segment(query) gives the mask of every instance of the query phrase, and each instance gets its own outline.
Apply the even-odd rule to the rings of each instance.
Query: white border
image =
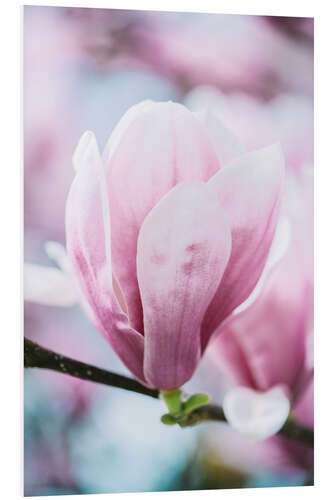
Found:
[[[249,0],[227,2],[203,0],[199,1],[173,0],[155,2],[143,0],[101,1],[44,1],[27,2],[34,5],[71,6],[179,11],[233,13],[237,14],[315,16],[315,115],[316,127],[315,142],[316,258],[316,311],[315,320],[316,342],[315,350],[316,378],[316,420],[315,487],[232,490],[228,490],[161,493],[151,493],[144,497],[140,494],[89,495],[89,500],[97,500],[108,497],[112,499],[167,498],[174,500],[206,497],[211,498],[240,499],[283,498],[332,498],[333,488],[332,462],[333,444],[332,382],[333,360],[332,287],[333,231],[332,214],[333,187],[332,177],[333,161],[330,147],[333,141],[332,108],[333,79],[332,74],[332,10],[326,1],[299,1],[294,0],[264,1]],[[21,464],[22,417],[21,358],[22,353],[20,335],[22,325],[20,284],[21,278],[20,265],[22,245],[22,181],[20,177],[20,147],[22,140],[20,114],[20,59],[21,38],[20,1],[2,2],[1,29],[1,121],[1,189],[0,204],[2,242],[1,247],[1,292],[2,346],[0,370],[1,390],[1,446],[0,450],[1,497],[9,500],[19,498],[22,491]],[[74,495],[56,497],[66,499],[83,497]]]

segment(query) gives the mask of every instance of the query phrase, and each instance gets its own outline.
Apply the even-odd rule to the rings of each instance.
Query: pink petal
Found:
[[[129,326],[127,317],[123,312],[113,291],[111,263],[108,246],[103,208],[100,179],[101,173],[101,160],[95,138],[92,133],[87,133],[82,137],[73,159],[77,172],[68,196],[66,210],[66,222],[67,252],[81,291],[89,305],[90,309],[94,316],[94,323],[111,345],[115,351],[132,373],[141,380],[145,381],[143,374],[143,337]]]
[[[257,299],[247,310],[235,315],[236,310],[221,327],[221,334],[212,346],[212,350],[216,348],[216,353],[220,358],[220,365],[226,374],[232,375],[236,383],[240,383],[256,389],[266,390],[273,385],[281,383],[287,384],[292,393],[292,403],[300,399],[309,379],[312,375],[313,367],[309,362],[309,350],[308,339],[313,331],[313,264],[312,255],[313,229],[313,210],[312,187],[302,183],[304,179],[287,175],[285,185],[283,207],[290,223],[289,243],[286,255],[270,272]],[[250,374],[250,377],[244,377],[244,373]]]
[[[192,113],[180,104],[167,102],[148,105],[137,114],[123,134],[107,167],[107,180],[110,197],[110,211],[112,230],[112,249],[114,272],[124,293],[131,324],[139,331],[143,332],[142,308],[136,274],[137,237],[142,223],[148,213],[161,198],[165,194],[178,183],[184,181],[207,181],[220,167],[211,143],[204,129]]]
[[[284,164],[281,149],[277,144],[273,146],[245,154],[235,160],[229,165],[220,170],[208,183],[210,189],[218,195],[221,204],[227,215],[230,222],[232,237],[232,250],[229,262],[218,289],[205,317],[203,327],[203,348],[205,348],[211,335],[226,317],[249,296],[259,279],[264,267],[274,235],[279,212],[280,197],[284,174]]]
[[[231,242],[230,231],[224,212],[217,199],[203,183],[183,183],[174,188],[154,208],[146,218],[140,230],[137,261],[138,277],[144,312],[145,346],[144,372],[147,380],[153,385],[161,389],[172,389],[180,386],[190,378],[200,358],[201,353],[200,340],[200,328],[203,317],[220,281],[229,258]]]
[[[286,384],[294,394],[300,382],[303,377],[305,352],[305,333],[307,329],[307,318],[306,311],[309,306],[309,294],[306,287],[293,301],[288,293],[281,292],[279,276],[283,269],[278,265],[268,279],[259,297],[248,309],[231,319],[226,326],[222,328],[222,332],[213,345],[217,350],[222,369],[238,383],[245,384],[257,390],[266,390],[277,384]],[[233,355],[233,351],[242,352],[242,358],[237,358]],[[245,369],[250,376],[246,380],[243,375]]]

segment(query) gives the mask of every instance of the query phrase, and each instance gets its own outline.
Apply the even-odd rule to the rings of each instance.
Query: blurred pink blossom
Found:
[[[313,79],[313,49],[310,39],[304,44],[302,39],[289,37],[258,16],[194,14],[146,11],[99,10],[78,9],[76,13],[72,11],[73,19],[81,35],[82,46],[86,49],[90,57],[103,67],[140,66],[163,75],[177,84],[183,92],[197,85],[206,84],[214,85],[227,92],[231,90],[245,91],[257,96],[272,97],[282,91],[291,90],[309,95],[312,93]]]
[[[74,127],[75,105],[72,100],[73,78],[73,64],[80,56],[80,49],[72,26],[68,24],[61,9],[40,8],[26,6],[24,20],[24,129],[25,205],[25,227],[30,231],[35,230],[31,236],[32,244],[28,241],[30,233],[26,232],[26,244],[37,245],[36,239],[42,238],[38,234],[47,228],[49,237],[59,238],[63,232],[64,208],[67,190],[73,177],[70,160],[73,144],[77,135]]]
[[[96,348],[89,343],[84,337],[84,333],[82,333],[82,327],[77,322],[75,315],[64,312],[61,316],[56,309],[52,310],[49,309],[47,316],[41,306],[29,303],[25,303],[25,335],[30,339],[48,348],[75,358],[84,361],[90,362],[94,361],[94,353]],[[52,394],[59,404],[63,405],[64,410],[66,414],[79,416],[84,413],[90,406],[92,398],[97,386],[84,380],[55,372],[51,370],[33,371],[29,371],[29,376],[38,381],[38,385],[41,391]],[[79,332],[80,336],[80,342],[77,341]],[[98,363],[98,358],[96,354],[96,360]]]
[[[304,473],[309,467],[309,450],[301,446],[301,452],[303,455],[303,460],[298,457],[299,453],[296,455],[294,443],[293,449],[288,449],[288,440],[277,436],[271,437],[263,441],[251,441],[246,438],[234,430],[231,426],[227,425],[223,426],[219,425],[210,430],[207,428],[201,445],[213,449],[215,454],[219,457],[220,463],[226,464],[255,477],[273,474],[280,474],[289,477]]]
[[[296,413],[304,422],[311,423],[313,416],[313,401],[310,405],[311,391],[307,395],[307,404],[298,405],[311,383],[313,375],[313,202],[313,185],[311,172],[306,170],[297,174],[289,173],[287,177],[286,188],[282,206],[282,213],[288,214],[291,224],[291,238],[289,248],[285,256],[270,273],[257,300],[237,316],[230,318],[210,351],[217,361],[222,373],[229,379],[232,386],[241,386],[264,392],[276,387],[283,387],[293,409],[298,408]]]
[[[285,157],[286,167],[290,169],[299,169],[305,164],[313,164],[314,130],[313,102],[310,98],[297,94],[282,94],[267,102],[243,93],[224,94],[214,87],[202,86],[194,89],[185,97],[185,103],[192,111],[199,111],[203,109],[210,109],[217,113],[223,122],[227,123],[248,150],[256,149],[272,142],[279,141]]]
[[[272,268],[256,300],[246,309],[237,316],[229,318],[228,322],[208,351],[208,357],[216,362],[225,381],[226,393],[231,393],[236,388],[249,388],[259,395],[264,395],[275,388],[282,389],[290,402],[292,415],[300,422],[313,428],[313,406],[314,402],[313,385],[313,176],[310,168],[306,168],[296,173],[288,173],[282,205],[282,216],[290,216],[291,232],[288,250],[283,259]],[[280,436],[274,436],[261,442],[250,442],[245,427],[242,432],[236,427],[227,427],[217,432],[206,434],[207,441],[220,442],[221,461],[255,474],[259,471],[287,474],[311,472],[313,464],[313,451]],[[252,425],[258,424],[260,416],[262,426],[270,425],[265,420],[274,418],[266,406],[266,415],[245,414],[249,423],[253,419]],[[240,399],[238,411],[248,411]],[[260,436],[266,429],[258,428],[254,431]]]

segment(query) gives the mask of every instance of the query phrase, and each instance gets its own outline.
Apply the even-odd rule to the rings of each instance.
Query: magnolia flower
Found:
[[[212,113],[193,114],[180,104],[143,102],[131,108],[123,117],[112,134],[101,156],[95,138],[91,132],[86,132],[81,139],[73,157],[76,174],[67,199],[66,214],[67,251],[71,272],[75,279],[84,306],[90,318],[134,376],[145,384],[161,389],[176,389],[190,379],[209,342],[229,315],[250,296],[263,271],[274,235],[279,212],[279,204],[284,172],[283,158],[279,146],[275,145],[246,154],[237,141]]]
[[[289,247],[285,256],[275,267],[266,279],[261,292],[254,303],[247,308],[246,312],[230,318],[213,347],[215,356],[222,372],[232,383],[232,388],[226,393],[223,406],[229,423],[237,430],[251,439],[264,439],[276,433],[283,425],[288,415],[290,408],[296,412],[297,418],[309,425],[313,419],[313,389],[309,391],[313,378],[313,228],[312,177],[305,172],[296,176],[291,174],[287,177],[286,188],[282,211],[290,215],[291,234]],[[306,413],[302,402],[307,392]],[[312,407],[310,401],[312,393]]]

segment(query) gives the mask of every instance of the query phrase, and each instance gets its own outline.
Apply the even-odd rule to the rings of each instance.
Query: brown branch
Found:
[[[114,373],[73,359],[44,348],[24,337],[24,366],[27,368],[37,368],[48,369],[56,371],[82,379],[106,385],[149,396],[158,399],[159,397],[159,390],[148,388],[137,381],[131,378]],[[289,418],[283,427],[279,432],[280,435],[298,442],[309,447],[313,447],[314,441],[314,433],[312,429],[303,426],[294,420]],[[201,407],[191,413],[185,423],[180,425],[184,427],[193,426],[205,421],[214,421],[227,422],[221,406],[210,404]]]
[[[33,367],[53,370],[82,379],[107,385],[150,396],[156,398],[160,397],[158,390],[148,388],[133,379],[81,362],[44,348],[24,337],[24,366],[27,368],[33,368]]]

